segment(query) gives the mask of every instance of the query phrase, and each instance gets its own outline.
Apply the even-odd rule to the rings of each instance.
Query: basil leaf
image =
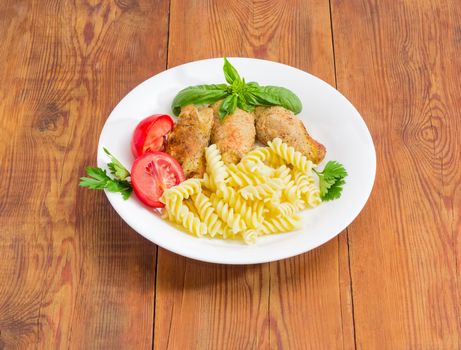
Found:
[[[282,87],[274,86],[261,86],[261,87],[250,92],[250,93],[257,102],[256,105],[279,105],[297,114],[302,111],[302,104],[298,97],[293,92],[288,89]]]
[[[247,85],[247,89],[250,91],[256,90],[260,88],[260,85],[256,82],[250,82],[245,85]]]
[[[237,105],[239,108],[249,113],[253,111],[254,110],[254,106],[250,104],[248,104],[243,96],[239,96],[238,98]]]
[[[221,122],[224,118],[224,117],[234,112],[237,106],[238,97],[235,95],[228,95],[224,100],[221,105],[219,110],[220,114]]]
[[[175,115],[179,115],[181,107],[186,105],[193,104],[211,104],[229,95],[226,84],[214,84],[212,85],[203,85],[191,86],[184,89],[179,92],[174,99],[171,107]]]
[[[260,105],[259,101],[260,101],[253,93],[246,91],[243,94],[246,103],[254,107]]]
[[[224,60],[224,64],[223,69],[226,81],[230,84],[231,84],[235,81],[241,81],[240,76],[236,69],[235,69],[227,59],[225,56]]]

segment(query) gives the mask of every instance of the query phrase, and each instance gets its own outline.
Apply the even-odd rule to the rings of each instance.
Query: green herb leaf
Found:
[[[238,72],[225,57],[223,69],[225,78],[229,85],[225,84],[191,86],[180,91],[176,96],[172,104],[173,114],[178,115],[182,106],[190,104],[200,105],[201,104],[211,104],[219,100],[224,99],[220,109],[220,113],[221,119],[234,112],[237,106],[242,109],[248,112],[252,111],[257,106],[264,106],[279,105],[298,114],[302,109],[302,104],[298,97],[290,90],[282,87],[272,86],[261,86],[255,82],[246,83],[244,78],[240,77]]]
[[[249,113],[253,111],[254,110],[254,106],[247,103],[245,99],[241,94],[240,96],[238,96],[237,106],[241,109]]]
[[[105,188],[106,184],[110,179],[105,170],[104,170],[100,168],[87,166],[86,171],[89,177],[82,177],[81,179],[80,186],[92,188],[90,189],[100,189]]]
[[[110,169],[111,174],[114,175],[117,179],[121,180],[125,180],[126,178],[130,176],[130,172],[105,148],[103,148],[104,152],[110,157],[111,161],[111,162],[107,164],[109,169]]]
[[[322,200],[325,201],[329,201],[340,198],[342,193],[343,187],[343,186],[346,182],[345,181],[341,179],[342,180],[338,180],[333,184],[331,186],[328,190],[328,192],[323,195]]]
[[[120,192],[125,200],[129,198],[133,190],[130,182],[126,178],[130,176],[129,172],[108,150],[104,148],[105,153],[111,158],[112,162],[108,164],[111,174],[117,178],[110,178],[106,171],[106,170],[96,167],[87,166],[86,171],[89,177],[84,177],[80,178],[81,182],[78,184],[83,187],[87,187],[91,189],[106,189],[110,192]]]
[[[302,109],[302,104],[299,98],[293,92],[288,89],[282,87],[274,86],[262,86],[256,89],[253,85],[254,90],[250,92],[254,99],[253,101],[257,105],[278,105],[292,111],[293,113],[298,114]]]
[[[175,115],[179,115],[182,106],[193,104],[197,105],[204,104],[211,104],[229,95],[228,89],[226,84],[215,84],[213,85],[203,85],[191,86],[184,89],[179,92],[174,99],[171,107]]]
[[[345,178],[348,174],[346,170],[343,165],[336,161],[329,161],[325,166],[323,172],[322,172],[325,177],[338,179],[339,178]]]
[[[125,200],[129,198],[133,190],[132,187],[131,183],[126,180],[120,180],[114,179],[107,183],[106,189],[110,192],[120,192]]]
[[[319,176],[319,180],[320,194],[323,201],[328,201],[336,199],[340,197],[342,192],[343,186],[346,183],[344,179],[348,174],[346,170],[343,165],[336,161],[329,161],[325,166],[323,171],[321,173],[314,168],[314,172]]]
[[[230,84],[233,84],[235,80],[236,81],[240,81],[241,79],[239,74],[237,71],[231,64],[227,59],[228,58],[224,57],[224,64],[223,69],[226,81]]]
[[[237,95],[233,94],[225,98],[221,105],[219,110],[220,114],[221,122],[224,118],[224,117],[228,115],[233,113],[237,107],[238,97]]]

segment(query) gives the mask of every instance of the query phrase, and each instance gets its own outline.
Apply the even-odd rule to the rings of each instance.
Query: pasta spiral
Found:
[[[258,185],[251,186],[247,186],[240,190],[240,193],[244,199],[249,200],[247,199],[254,200],[269,200],[271,195],[272,195],[279,189],[283,188],[284,184],[282,180],[277,178],[271,178],[268,182]]]
[[[269,141],[268,144],[272,151],[282,158],[287,162],[303,172],[307,173],[311,171],[313,163],[309,160],[301,153],[285,143],[284,144],[280,138],[277,138],[272,141]]]
[[[258,236],[294,230],[300,224],[298,213],[302,209],[315,207],[321,203],[319,182],[312,169],[313,163],[300,153],[278,139],[268,142],[268,147],[258,147],[246,154],[238,164],[225,164],[216,145],[211,145],[205,149],[206,171],[202,179],[189,179],[165,191],[160,199],[165,205],[162,217],[182,226],[188,232],[199,237],[208,236],[212,238],[239,239],[248,244],[254,244]]]
[[[288,202],[282,202],[284,203],[275,204],[271,204],[271,209],[273,213],[279,217],[283,216],[283,217],[295,215],[298,210],[299,210],[296,204],[295,204]]]
[[[201,191],[201,180],[192,178],[185,181],[176,186],[165,190],[160,200],[164,203],[169,198],[176,197],[179,201],[189,198],[191,195]]]
[[[179,205],[174,209],[170,207],[170,203],[176,201],[174,198],[166,200],[166,207],[168,212],[168,216],[170,220],[179,224],[183,226],[186,230],[195,235],[199,237],[204,237],[207,233],[207,227],[197,216],[192,213],[186,205],[182,204]]]
[[[247,244],[253,244],[255,243],[257,238],[259,235],[259,234],[258,230],[254,229],[250,229],[250,230],[243,231],[242,234],[243,241]]]
[[[224,224],[219,218],[215,212],[213,208],[212,204],[207,196],[202,193],[204,192],[200,192],[193,195],[192,198],[194,204],[198,211],[198,214],[200,218],[206,225],[209,233],[212,238],[219,233],[223,234]]]
[[[234,164],[228,164],[227,169],[228,167],[228,173],[230,178],[229,185],[236,187],[241,187],[251,185],[256,185],[261,182],[261,178],[254,175],[254,173],[248,172],[240,167]]]
[[[320,191],[318,187],[314,184],[309,184],[308,189],[304,194],[303,192],[302,198],[306,204],[310,207],[314,207],[318,206],[321,202]]]
[[[225,182],[228,175],[226,170],[226,166],[222,160],[221,155],[215,144],[213,144],[206,148],[205,153],[207,171],[210,177],[210,181],[209,182],[211,186],[221,187],[225,185]]]
[[[191,212],[196,216],[199,216],[199,214],[196,207],[191,199],[191,198],[188,199],[183,201],[183,203],[189,210]]]
[[[283,165],[274,170],[274,177],[280,178],[285,184],[288,184],[292,178],[291,171],[292,173],[291,169],[284,165]]]
[[[296,187],[297,185],[298,191],[298,196],[301,196],[301,194],[306,192],[309,191],[309,186],[311,183],[308,176],[298,171],[294,171],[294,183]]]
[[[228,203],[223,200],[219,198],[214,194],[209,198],[210,199],[217,214],[231,229],[234,234],[246,229],[246,226],[241,217],[240,214],[235,213],[234,209],[230,207]]]
[[[274,218],[267,220],[262,223],[261,230],[262,234],[268,234],[284,232],[290,231],[296,229],[300,222],[300,218],[296,216],[290,217],[282,217]]]
[[[263,163],[267,159],[271,159],[274,154],[268,147],[259,147],[247,153],[242,159],[241,163],[249,172],[256,173],[260,174],[264,176],[272,176],[274,172],[273,168]]]
[[[296,186],[294,181],[290,181],[286,186],[283,191],[284,198],[291,203],[296,203],[300,198],[298,195],[298,187]]]
[[[251,203],[245,200],[236,190],[231,187],[226,187],[218,191],[218,196],[228,203],[237,213],[241,215],[247,226],[251,228],[256,228],[260,225],[261,221],[259,214],[260,213],[252,209],[254,207],[259,211],[258,202]],[[259,203],[262,210],[263,208],[263,203]]]

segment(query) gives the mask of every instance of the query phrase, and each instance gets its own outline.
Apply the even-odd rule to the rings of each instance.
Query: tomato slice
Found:
[[[179,163],[172,157],[166,153],[158,151],[154,151],[143,155],[137,158],[134,163],[131,170],[131,179],[134,191],[139,199],[145,204],[152,207],[160,208],[165,206],[159,200],[165,189],[171,188],[185,180],[185,176]]]
[[[172,119],[169,115],[161,114],[157,114],[146,118],[137,125],[133,133],[131,141],[131,147],[134,157],[136,158],[146,153],[151,152],[164,150],[166,135],[172,130],[174,123]]]

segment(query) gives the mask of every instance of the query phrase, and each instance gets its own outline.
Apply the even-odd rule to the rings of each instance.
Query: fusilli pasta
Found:
[[[211,185],[212,189],[224,186],[226,179],[228,175],[223,160],[222,162],[221,154],[214,143],[205,149],[206,166],[210,179],[209,184]]]
[[[304,156],[301,152],[297,151],[292,147],[282,142],[281,138],[277,138],[272,141],[269,141],[268,144],[271,150],[286,161],[288,163],[305,173],[307,173],[311,171],[313,163]]]
[[[163,217],[182,226],[189,232],[200,237],[206,236],[227,239],[240,239],[249,244],[254,243],[259,236],[293,230],[300,224],[298,213],[301,209],[318,206],[321,202],[319,186],[312,168],[313,163],[300,153],[277,138],[265,147],[258,147],[246,154],[238,164],[224,164],[219,151],[214,144],[205,149],[206,169],[203,179],[189,179],[174,187],[165,190],[161,200],[165,205]]]

